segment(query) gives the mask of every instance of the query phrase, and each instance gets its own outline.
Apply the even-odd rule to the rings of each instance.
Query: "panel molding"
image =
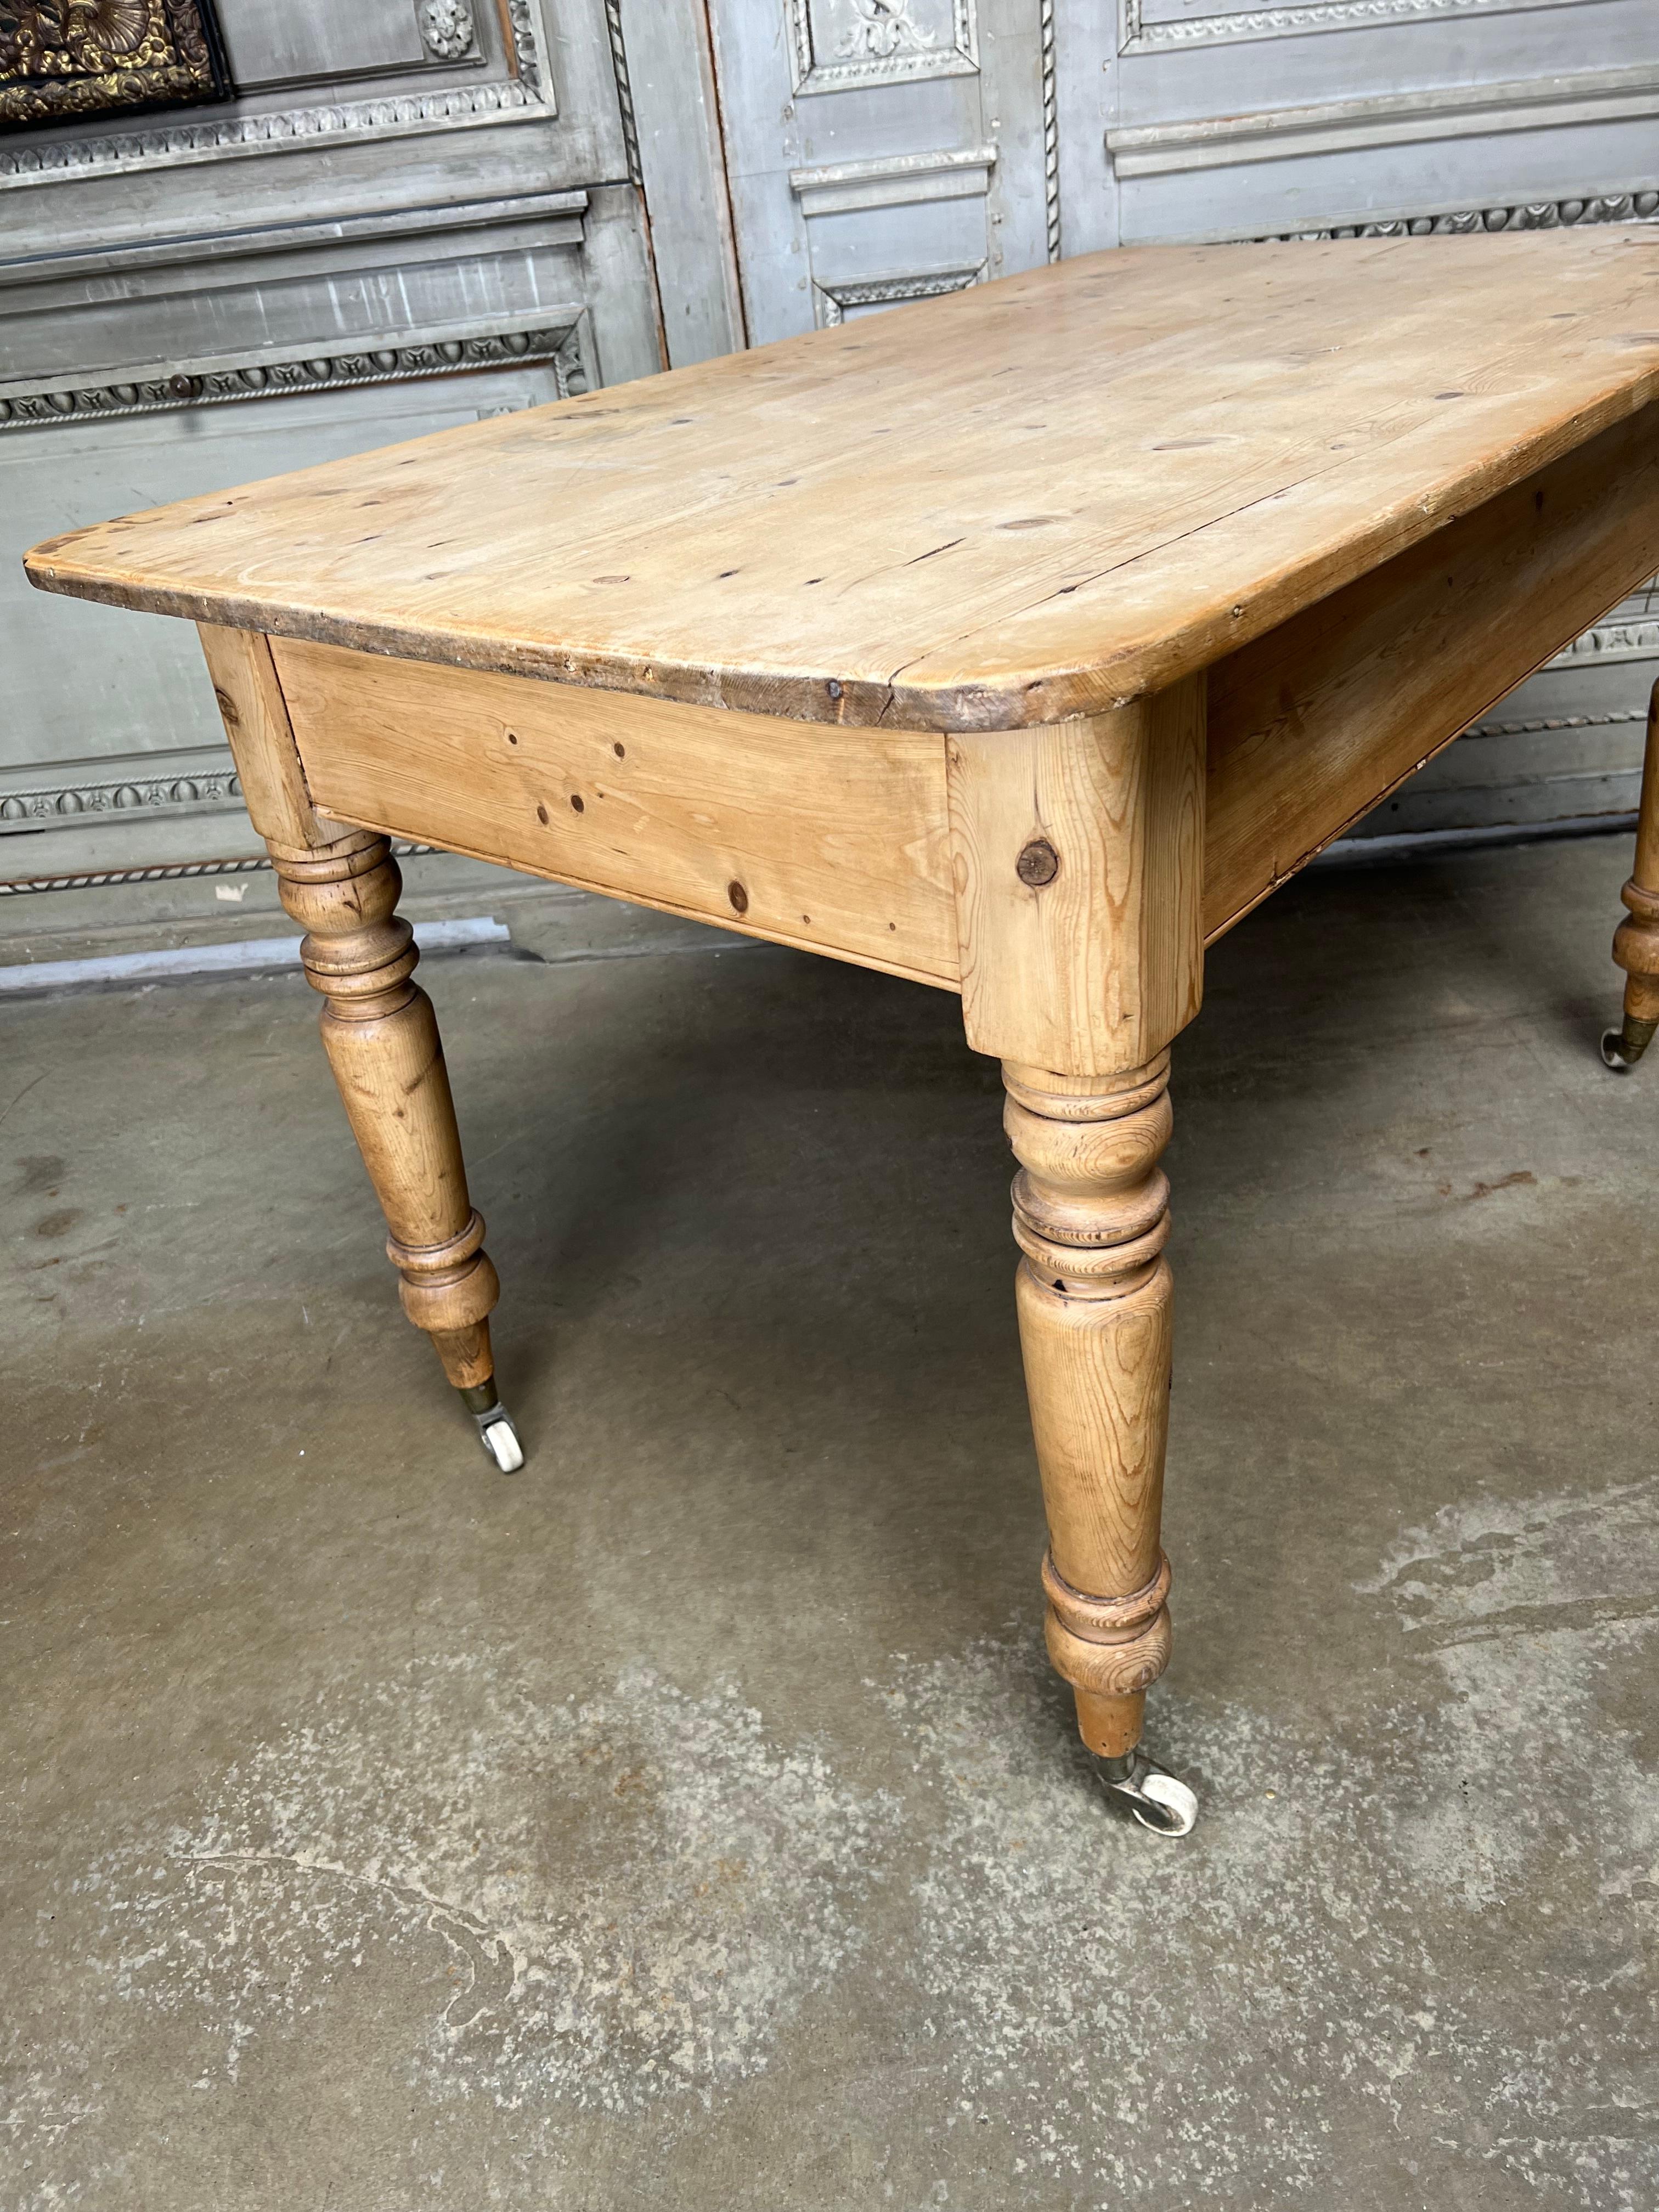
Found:
[[[1046,248],[1047,260],[1051,264],[1061,258],[1061,245],[1055,0],[1040,0],[1039,27],[1041,61],[1041,96],[1043,141]]]
[[[0,393],[0,434],[59,425],[468,374],[496,368],[551,367],[561,398],[587,389],[590,379],[582,342],[585,308],[545,311],[553,317],[529,329],[519,327],[463,336],[444,332],[417,341],[374,342],[334,354],[264,356],[179,365],[177,368],[88,386],[11,389]]]
[[[1383,216],[1310,228],[1255,234],[1248,242],[1287,242],[1352,238],[1382,238],[1547,228],[1607,223],[1648,222],[1659,217],[1659,188],[1637,188],[1624,192],[1428,213]]]
[[[0,263],[0,289],[107,276],[114,272],[176,267],[195,269],[230,259],[299,251],[325,251],[368,242],[409,240],[536,223],[538,245],[580,245],[591,196],[585,189],[525,193],[363,211],[317,212],[287,222],[227,227],[209,236],[185,233],[38,254]]]
[[[553,91],[540,60],[537,0],[503,0],[513,45],[511,76],[460,87],[274,109],[196,122],[175,122],[112,134],[0,149],[0,191],[249,155],[307,150],[320,144],[389,139],[470,126],[550,118],[556,112]]]
[[[116,815],[155,818],[238,809],[242,803],[240,786],[228,747],[215,745],[64,763],[48,784],[40,763],[0,770],[0,836],[82,827],[89,820]]]
[[[1575,731],[1646,722],[1648,711],[1644,708],[1590,714],[1524,720],[1486,721],[1475,724],[1464,732],[1461,741]]]
[[[994,143],[970,148],[945,149],[793,169],[788,173],[791,189],[799,202],[803,214],[809,216],[865,211],[884,207],[987,195],[999,151]]]
[[[842,325],[848,308],[893,305],[937,297],[971,287],[984,278],[987,264],[983,258],[975,263],[954,264],[921,270],[890,273],[870,278],[830,282],[813,277],[817,326],[833,327]]]
[[[849,0],[851,17],[832,55],[820,56],[812,24],[813,0],[788,0],[788,43],[794,92],[807,95],[977,73],[979,67],[976,0],[950,0],[947,21],[938,30],[923,27],[910,12],[916,0]]]
[[[1218,42],[1239,43],[1279,37],[1419,22],[1434,22],[1590,3],[1593,0],[1303,0],[1303,4],[1277,5],[1237,11],[1218,11],[1176,21],[1146,21],[1145,0],[1120,0],[1120,53],[1126,55],[1192,48]]]
[[[644,190],[644,177],[630,74],[623,33],[621,0],[605,0],[605,15],[612,73],[617,91],[629,180],[641,191]]]
[[[239,875],[270,871],[273,865],[268,855],[260,854],[140,864],[120,867],[82,869],[11,878],[0,878],[0,897],[88,889],[106,889],[159,882]],[[391,839],[392,853],[399,857],[425,855],[437,848],[407,839]]]
[[[1594,626],[1557,653],[1547,665],[1553,670],[1581,670],[1588,665],[1620,662],[1659,658],[1659,587],[1651,586],[1641,596],[1653,611],[1623,619],[1609,619]]]
[[[1646,118],[1659,115],[1659,67],[1647,62],[1629,67],[1474,87],[1466,86],[1348,99],[1321,104],[1115,128],[1104,134],[1106,145],[1120,178],[1153,176],[1319,155],[1346,154],[1370,148]]]

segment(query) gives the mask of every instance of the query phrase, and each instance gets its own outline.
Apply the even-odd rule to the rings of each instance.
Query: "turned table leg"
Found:
[[[325,998],[320,1029],[331,1066],[390,1231],[388,1245],[408,1317],[429,1334],[447,1375],[477,1422],[485,1449],[504,1472],[523,1466],[519,1438],[497,1396],[487,1319],[500,1294],[495,1270],[483,1249],[483,1224],[470,1200],[447,1076],[431,1002],[410,978],[419,957],[410,924],[395,915],[402,879],[385,836],[334,821],[313,808],[267,639],[258,633],[202,625],[201,640],[251,819],[268,847],[285,909],[307,929],[301,956],[308,981]]]
[[[504,1472],[524,1464],[516,1434],[497,1397],[487,1318],[499,1296],[499,1279],[483,1246],[483,1222],[471,1204],[447,1071],[431,1001],[411,979],[419,955],[410,924],[394,914],[402,879],[385,837],[355,830],[323,847],[291,848],[267,840],[284,906],[307,930],[301,957],[308,981],[325,997],[319,1027],[333,1075],[389,1227],[388,1255],[399,1273],[401,1302],[410,1321],[428,1333],[447,1376],[478,1422],[485,1448]]]
[[[1050,1542],[1042,1569],[1049,1656],[1074,1692],[1079,1729],[1109,1789],[1148,1827],[1182,1835],[1194,1824],[1195,1797],[1141,1750],[1146,1692],[1170,1660],[1169,1570],[1158,1541],[1171,1366],[1168,1183],[1158,1163],[1170,1131],[1169,1044],[1196,1012],[1201,998],[1205,690],[1201,677],[1117,708],[1059,724],[951,736],[946,751],[965,1025],[969,1043],[1002,1061],[1007,1131],[1021,1168],[1013,1186],[1018,1325]]]
[[[1143,1823],[1179,1834],[1192,1826],[1197,1807],[1190,1791],[1139,1754],[1146,1690],[1169,1663],[1170,1571],[1159,1544],[1171,1352],[1168,1182],[1158,1164],[1171,1128],[1167,1049],[1149,1063],[1114,1077],[1070,1077],[1005,1062],[1006,1127],[1021,1168],[1013,1186],[1018,1310],[1030,1406],[1049,1534],[1042,1571],[1049,1656],[1074,1692],[1080,1735]]]
[[[1641,1059],[1659,1027],[1659,686],[1656,683],[1650,697],[1634,870],[1620,895],[1628,914],[1613,938],[1613,957],[1626,972],[1622,1028],[1605,1032],[1601,1049],[1607,1066],[1625,1073]]]

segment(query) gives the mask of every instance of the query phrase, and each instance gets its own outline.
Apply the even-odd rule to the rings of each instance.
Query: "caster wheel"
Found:
[[[1172,1838],[1182,1837],[1191,1832],[1196,1822],[1199,1803],[1192,1790],[1176,1778],[1155,1769],[1146,1775],[1140,1785],[1142,1796],[1148,1802],[1131,1804],[1133,1817],[1151,1832]]]
[[[512,1419],[497,1407],[489,1415],[479,1418],[479,1432],[483,1449],[500,1472],[506,1474],[520,1471],[525,1464],[523,1450]]]
[[[1607,1030],[1602,1036],[1601,1048],[1605,1065],[1617,1072],[1629,1073],[1643,1057],[1659,1027],[1659,1023],[1626,1012],[1621,1028]]]
[[[1127,1808],[1138,1823],[1151,1832],[1171,1838],[1187,1836],[1195,1826],[1198,1811],[1197,1796],[1188,1785],[1154,1764],[1146,1753],[1138,1750],[1119,1758],[1096,1757],[1095,1767],[1108,1794]]]
[[[1632,1063],[1624,1056],[1621,1048],[1623,1042],[1623,1030],[1610,1029],[1604,1032],[1601,1042],[1601,1053],[1605,1064],[1617,1072],[1630,1072]]]

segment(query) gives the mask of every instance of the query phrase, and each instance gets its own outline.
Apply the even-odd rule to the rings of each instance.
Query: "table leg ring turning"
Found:
[[[308,981],[325,997],[320,1029],[332,1073],[390,1231],[386,1252],[399,1273],[401,1302],[410,1320],[428,1334],[448,1379],[477,1424],[483,1449],[498,1468],[509,1473],[523,1466],[522,1447],[496,1394],[488,1318],[500,1296],[497,1274],[483,1246],[484,1224],[470,1201],[453,1100],[433,1007],[411,976],[419,956],[410,924],[394,914],[402,879],[385,837],[355,830],[326,845],[298,849],[268,840],[285,909],[307,928],[301,957]]]
[[[1022,1254],[1015,1286],[1031,1419],[1051,1543],[1042,1567],[1048,1655],[1075,1696],[1079,1729],[1107,1787],[1146,1825],[1165,1833],[1186,1833],[1197,1813],[1191,1791],[1155,1767],[1140,1747],[1147,1692],[1170,1657],[1170,1568],[1158,1543],[1172,1346],[1168,1182],[1158,1164],[1171,1130],[1167,1049],[1149,1062],[1111,1075],[1072,1076],[1005,1062],[1006,1126],[1021,1169],[1014,1182],[1014,1235]]]
[[[1643,1058],[1659,1027],[1659,683],[1650,695],[1634,871],[1620,894],[1627,915],[1615,933],[1612,957],[1626,975],[1621,1028],[1605,1032],[1601,1048],[1605,1063],[1619,1072],[1628,1072]]]

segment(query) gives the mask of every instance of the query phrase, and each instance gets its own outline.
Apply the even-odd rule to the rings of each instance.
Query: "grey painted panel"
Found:
[[[321,83],[402,68],[420,67],[443,57],[428,54],[417,24],[416,0],[354,0],[350,8],[341,8],[336,0],[287,0],[278,8],[267,0],[218,0],[218,13],[233,80],[243,90],[272,84]],[[477,46],[469,12],[467,50]]]
[[[228,161],[111,177],[61,177],[0,193],[4,221],[0,251],[7,264],[27,264],[32,257],[181,238],[198,239],[206,259],[213,240],[237,232],[256,232],[278,220],[331,221],[538,191],[580,189],[620,170],[607,167],[599,132],[586,120],[549,121],[536,114],[448,133],[324,148],[299,142]]]
[[[212,170],[301,149],[308,152],[457,133],[502,120],[544,121],[556,111],[542,0],[500,0],[501,50],[495,70],[475,71],[465,58],[447,62],[443,70],[350,80],[335,86],[314,82],[282,92],[255,93],[220,106],[173,112],[159,122],[119,118],[117,129],[82,128],[31,133],[0,143],[0,192],[29,197],[50,184],[125,176],[142,178],[204,166]],[[459,14],[457,0],[419,0],[419,20],[427,47],[449,50]],[[567,0],[567,55],[580,66],[582,29],[603,0]]]
[[[582,259],[586,281],[583,296],[592,335],[598,380],[609,385],[657,373],[662,368],[648,245],[645,237],[640,194],[630,184],[600,186],[591,191]]]
[[[1430,10],[1403,0],[1301,0],[1295,7],[1214,0],[1119,0],[1121,53],[1108,71],[1110,149],[1098,179],[1085,173],[1070,205],[1071,235],[1115,234],[1125,243],[1249,237],[1453,215],[1480,222],[1577,219],[1583,201],[1659,186],[1659,70],[1650,0],[1537,0],[1537,4],[1441,0]],[[1636,803],[1647,688],[1659,664],[1659,627],[1643,599],[1598,627],[1586,644],[1625,636],[1608,658],[1589,649],[1563,659],[1520,688],[1363,824],[1364,836],[1537,822],[1626,811]],[[1629,215],[1633,203],[1617,199],[1591,214]]]
[[[460,252],[470,232],[544,219],[553,223],[552,237],[580,239],[580,218],[587,206],[585,191],[500,194],[408,207],[289,216],[255,226],[218,230],[208,236],[188,233],[78,247],[0,261],[0,287],[13,296],[4,306],[15,311],[16,297],[38,300],[54,284],[66,303],[88,297],[90,280],[119,277],[118,297],[136,297],[182,268],[199,272],[201,281],[213,282],[212,272],[225,262],[370,242],[383,248],[436,234],[453,237]],[[100,297],[118,295],[100,283]]]
[[[783,11],[763,0],[711,0],[710,19],[720,93],[728,181],[747,330],[750,343],[764,343],[812,327],[813,314],[805,218],[787,183],[787,171],[808,159],[796,123],[788,23]]]
[[[24,581],[17,556],[29,543],[112,511],[182,497],[444,428],[508,408],[538,404],[558,394],[553,370],[506,369],[437,381],[261,401],[241,406],[14,434],[0,440],[0,501],[7,541],[0,549],[0,661],[14,676],[3,764],[0,764],[0,874],[9,878],[83,867],[122,868],[259,848],[223,781],[229,763],[191,625],[167,618],[130,614],[33,592]],[[167,797],[161,786],[194,783],[197,795]],[[32,797],[21,825],[11,821],[24,793]],[[59,800],[50,813],[40,801],[49,793]]]
[[[1219,44],[1255,43],[1266,40],[1372,27],[1384,24],[1413,27],[1437,20],[1468,21],[1543,8],[1605,5],[1607,0],[1117,0],[1121,49],[1126,53],[1200,51]]]
[[[153,272],[84,289],[116,296],[66,301],[67,285],[14,295],[0,327],[0,389],[24,380],[40,381],[283,347],[291,353],[313,344],[325,350],[402,330],[471,329],[506,318],[529,318],[580,299],[586,274],[580,257],[581,217],[564,216],[476,234],[422,238],[413,249],[400,239],[191,270]],[[538,252],[516,242],[538,233],[550,240]]]
[[[483,0],[468,14],[448,0],[294,0],[281,9],[226,0],[235,64],[244,82],[295,78],[291,90],[105,135],[87,129],[0,146],[0,653],[9,674],[8,716],[0,735],[0,860],[10,874],[189,861],[242,850],[252,836],[226,782],[227,759],[189,627],[52,600],[27,590],[15,556],[36,538],[99,516],[283,471],[556,395],[562,386],[649,374],[660,364],[643,211],[629,172],[604,0],[562,0],[556,45],[537,0]],[[189,405],[168,404],[171,372],[196,380]],[[521,74],[509,76],[503,23],[512,22]]]
[[[1435,6],[1413,20],[1373,25],[1366,0],[1352,13],[1324,34],[1294,29],[1249,41],[1216,38],[1120,56],[1115,120],[1121,125],[1223,116],[1313,100],[1377,98],[1434,87],[1457,89],[1506,81],[1538,82],[1591,70],[1652,64],[1654,57],[1650,0],[1552,0],[1522,11]]]
[[[0,550],[0,660],[18,681],[9,700],[8,763],[90,760],[220,740],[216,716],[196,670],[199,655],[191,625],[167,618],[136,616],[33,591],[23,579],[19,556],[33,542],[106,515],[210,491],[476,419],[478,412],[557,397],[554,373],[539,368],[252,402],[248,404],[20,432],[0,439],[0,501],[7,542]]]
[[[865,213],[815,217],[810,226],[812,276],[817,285],[831,291],[849,282],[885,276],[896,269],[906,273],[926,272],[946,266],[984,266],[987,251],[986,203],[983,196],[903,209],[901,221],[874,222]]]
[[[4,327],[3,381],[70,381],[77,365],[94,375],[273,349],[292,355],[313,348],[325,353],[404,330],[468,331],[508,319],[532,322],[580,301],[584,270],[576,250],[507,251],[374,264],[353,258],[326,271],[179,289],[145,302],[142,316],[117,305],[16,319]]]
[[[988,271],[993,277],[1041,265],[1048,258],[1048,185],[1045,147],[1043,9],[1029,0],[982,0],[981,28],[981,109],[987,137],[1000,151],[987,204]]]
[[[713,62],[704,13],[672,0],[632,0],[627,17],[623,64],[634,116],[641,183],[647,199],[666,350],[671,366],[688,365],[742,347],[744,333]]]
[[[1654,120],[1534,131],[1490,142],[1468,140],[1358,148],[1342,154],[1208,169],[1158,178],[1120,179],[1121,234],[1125,243],[1250,236],[1330,225],[1624,191],[1659,181]]]
[[[1096,0],[1055,0],[1057,177],[1061,253],[1067,257],[1110,247],[1119,243],[1115,175],[1105,149],[1104,134],[1115,112],[1118,71],[1112,47],[1115,28],[1112,9]]]
[[[788,336],[842,307],[867,311],[878,288],[890,301],[927,294],[949,270],[1006,274],[1046,259],[1057,217],[1060,160],[1055,15],[1049,0],[922,0],[874,11],[848,0],[787,0],[781,33],[771,0],[715,0],[714,12],[734,222],[751,340]]]

